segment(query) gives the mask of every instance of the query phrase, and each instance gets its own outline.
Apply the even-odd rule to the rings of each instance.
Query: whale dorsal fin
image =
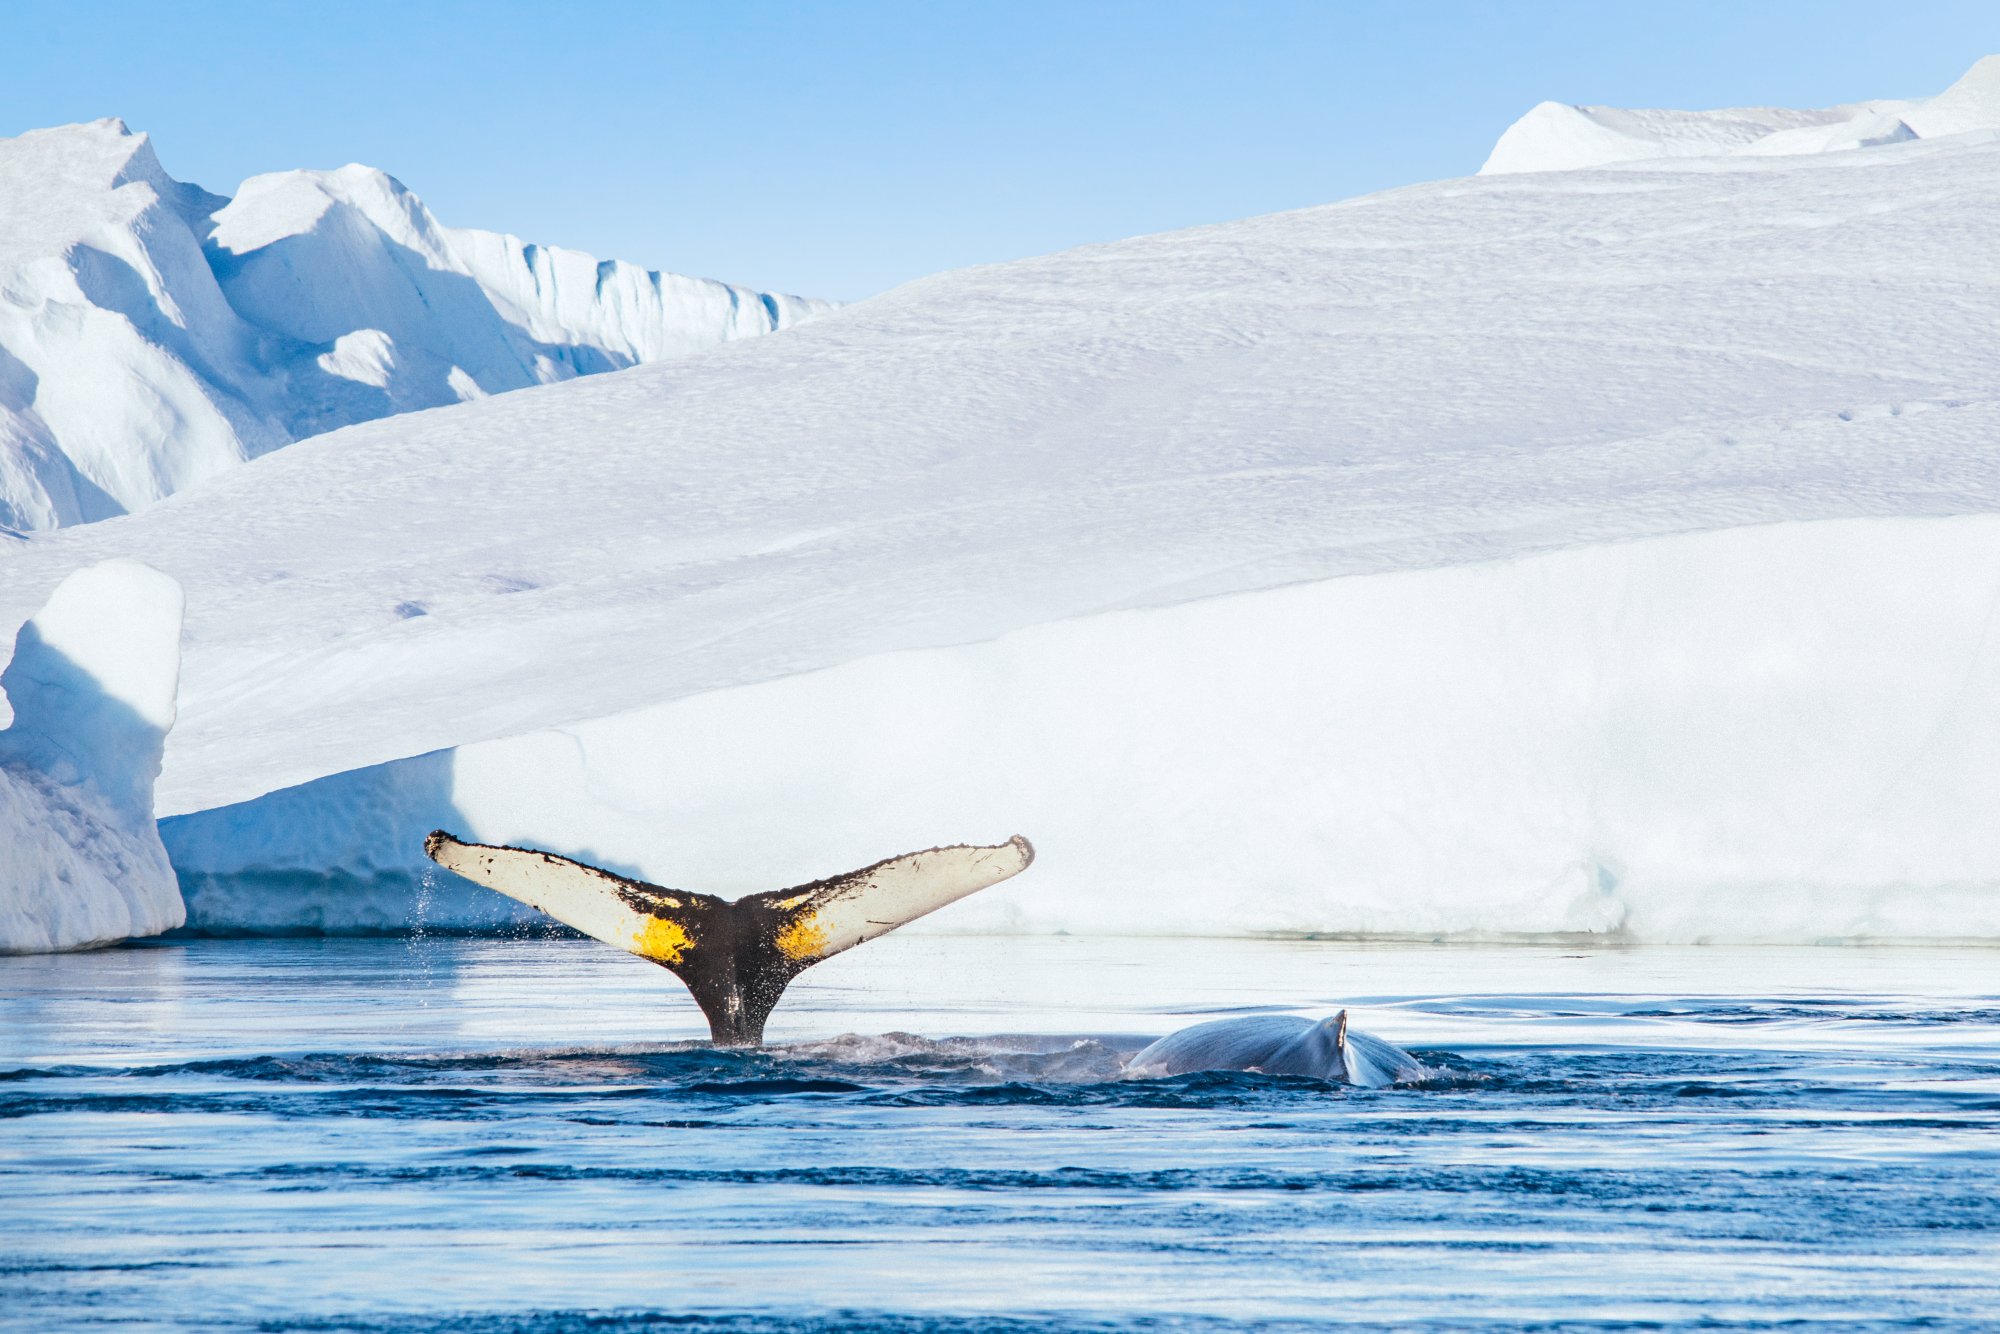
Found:
[[[1335,1020],[1336,1026],[1335,1044],[1337,1049],[1345,1051],[1348,1023],[1348,1011],[1344,1009],[1338,1013]]]
[[[439,830],[426,839],[426,853],[446,868],[536,908],[592,937],[659,963],[684,980],[710,1022],[712,1035],[719,1044],[742,1045],[760,1042],[764,1021],[792,977],[814,964],[1022,871],[1034,860],[1032,846],[1021,836],[995,846],[957,845],[903,854],[839,876],[731,901],[629,879],[558,855],[531,849],[467,843]]]

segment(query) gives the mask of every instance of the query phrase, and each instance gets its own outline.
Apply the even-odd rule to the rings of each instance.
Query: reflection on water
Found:
[[[658,969],[583,941],[202,941],[0,963],[0,1323],[24,1329],[624,1330],[671,1321],[706,1328],[1196,1329],[1303,1326],[1586,1329],[1803,1324],[1962,1328],[2000,1319],[2000,955],[1944,950],[1581,950],[896,936],[820,966],[794,985],[761,1052],[714,1052],[686,992]],[[1122,1057],[1183,1021],[1267,1009],[1320,1015],[1345,1004],[1358,1025],[1414,1049],[1432,1073],[1418,1085],[1377,1091],[1235,1073],[1122,1081]]]

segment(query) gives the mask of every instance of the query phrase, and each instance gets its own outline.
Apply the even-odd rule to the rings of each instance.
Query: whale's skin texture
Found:
[[[1151,1044],[1127,1061],[1124,1073],[1133,1078],[1163,1077],[1203,1071],[1240,1071],[1314,1078],[1366,1087],[1380,1087],[1421,1078],[1425,1068],[1408,1053],[1381,1039],[1345,1027],[1345,1012],[1316,1022],[1295,1016],[1261,1015],[1211,1021],[1179,1030]]]

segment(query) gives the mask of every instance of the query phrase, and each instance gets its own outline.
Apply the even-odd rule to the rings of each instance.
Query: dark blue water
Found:
[[[0,959],[0,1323],[19,1329],[512,1330],[738,1329],[1284,1329],[2000,1328],[2000,956],[1980,951],[1471,949],[1275,943],[918,939],[886,939],[806,975],[771,1026],[775,1050],[721,1053],[690,1043],[699,1021],[671,977],[586,942],[201,942],[50,959]],[[1193,1018],[1279,1007],[1314,1014],[1351,1002],[1357,1025],[1415,1049],[1433,1073],[1416,1086],[1371,1091],[1238,1073],[1125,1082],[1118,1063],[1147,1039]]]

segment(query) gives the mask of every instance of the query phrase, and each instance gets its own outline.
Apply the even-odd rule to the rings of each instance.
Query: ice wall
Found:
[[[176,581],[136,561],[114,558],[72,574],[16,637],[13,657],[0,681],[12,709],[12,723],[0,736],[0,952],[13,953],[82,948],[167,930],[182,924],[184,907],[153,819],[153,787],[175,711],[183,595]]]
[[[939,915],[931,929],[1217,934],[1283,932],[1494,937],[1580,933],[1633,942],[2000,939],[2000,517],[1779,524],[1587,548],[1495,563],[1349,578],[1038,626],[985,644],[903,653],[339,777],[164,825],[198,925],[393,930],[415,914],[423,834],[435,821],[478,840],[548,847],[672,885],[730,895],[787,885],[940,841],[1033,837],[1041,854],[1032,874]],[[456,889],[431,904],[429,925],[487,925],[506,908]]]

